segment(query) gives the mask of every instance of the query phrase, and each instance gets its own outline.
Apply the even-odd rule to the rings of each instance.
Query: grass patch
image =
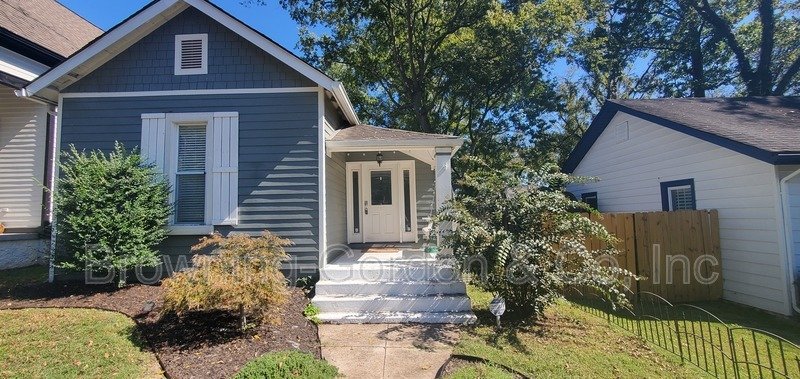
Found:
[[[773,373],[780,377],[800,377],[800,349],[796,344],[800,338],[800,324],[794,319],[775,315],[752,308],[722,301],[669,305],[646,297],[637,302],[633,312],[622,308],[609,315],[607,304],[583,300],[578,300],[585,310],[637,335],[675,355],[682,356],[684,360],[718,376],[733,376],[737,370],[740,377],[772,377]],[[739,363],[734,365],[732,357]],[[767,333],[752,330],[763,330]]]
[[[338,377],[338,369],[323,360],[317,359],[313,356],[309,354],[297,351],[282,351],[267,354],[253,360],[246,364],[234,377],[234,379],[259,379],[263,378],[284,379],[289,379],[294,378],[301,379],[332,379]]]
[[[514,375],[500,368],[490,365],[475,363],[470,363],[456,369],[450,374],[444,377],[447,379],[470,379],[474,378],[491,379],[517,379]]]
[[[640,339],[622,329],[609,325],[606,320],[590,315],[569,302],[560,302],[548,310],[544,321],[532,326],[509,326],[496,333],[491,324],[493,320],[488,315],[488,304],[492,296],[470,285],[467,291],[473,302],[473,307],[482,323],[462,333],[460,342],[454,350],[458,353],[476,356],[537,377],[598,377],[653,378],[667,377],[680,378],[694,378],[707,376],[694,366],[681,364],[678,358],[666,352],[656,350]],[[488,372],[492,368],[472,366],[464,369],[464,375],[484,369]]]
[[[47,266],[35,265],[21,268],[4,270],[0,270],[0,288],[6,287],[11,287],[16,285],[20,285],[44,282],[47,278],[48,272]]]
[[[155,357],[144,348],[136,333],[134,321],[123,315],[113,312],[85,309],[23,309],[23,310],[0,310],[0,377],[17,378],[154,378],[163,377]]]

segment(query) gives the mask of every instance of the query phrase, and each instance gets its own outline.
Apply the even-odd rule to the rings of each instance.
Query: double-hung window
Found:
[[[666,211],[695,210],[696,208],[695,188],[693,179],[684,179],[675,181],[661,182],[662,210]]]
[[[141,153],[145,160],[153,165],[169,180],[172,190],[170,197],[174,210],[170,228],[170,234],[199,235],[211,233],[218,225],[237,225],[239,220],[238,209],[238,112],[210,112],[206,113],[151,113],[142,115]]]
[[[175,176],[175,224],[186,224],[201,225],[205,224],[206,184],[207,159],[206,150],[206,124],[199,125],[178,125],[178,134],[177,158]]]

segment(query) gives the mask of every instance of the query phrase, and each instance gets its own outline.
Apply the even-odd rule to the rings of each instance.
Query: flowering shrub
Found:
[[[286,279],[280,271],[281,263],[288,258],[283,248],[291,243],[265,231],[259,238],[240,234],[235,234],[225,237],[217,233],[210,237],[204,237],[199,243],[192,247],[192,251],[197,252],[211,247],[216,249],[213,255],[196,255],[193,259],[193,267],[167,279],[162,283],[165,289],[164,302],[165,311],[172,311],[180,315],[189,311],[198,311],[221,310],[239,313],[242,331],[247,327],[247,315],[255,316],[257,320],[273,323],[280,322],[278,308],[287,301],[289,293]]]
[[[460,182],[460,191],[437,216],[437,223],[454,223],[458,227],[445,235],[444,244],[452,249],[457,262],[463,270],[468,272],[478,286],[505,299],[509,313],[521,318],[541,316],[545,308],[559,298],[562,290],[568,286],[590,287],[601,291],[617,302],[625,302],[621,278],[634,275],[617,267],[605,267],[597,261],[602,255],[618,253],[611,248],[593,251],[586,248],[586,241],[591,238],[604,242],[606,246],[613,246],[614,237],[600,224],[591,220],[575,210],[590,211],[587,206],[567,198],[562,191],[565,185],[574,180],[553,166],[547,166],[540,170],[531,170],[512,161],[504,170],[491,169],[477,158],[468,158],[468,165],[472,166]]]

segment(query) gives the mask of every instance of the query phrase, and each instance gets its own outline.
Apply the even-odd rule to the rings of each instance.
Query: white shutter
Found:
[[[218,112],[214,114],[211,131],[212,156],[211,175],[211,212],[213,225],[238,225],[238,147],[239,143],[238,122],[238,112]]]
[[[166,121],[166,115],[163,113],[141,115],[142,123],[140,152],[145,162],[154,164],[161,173],[166,173],[167,152]]]

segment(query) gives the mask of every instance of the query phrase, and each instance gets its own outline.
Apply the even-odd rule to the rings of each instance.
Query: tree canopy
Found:
[[[300,50],[307,60],[345,83],[364,122],[381,126],[466,136],[468,142],[464,152],[491,160],[520,157],[537,166],[547,161],[562,161],[590,122],[592,115],[606,99],[627,98],[784,95],[800,93],[800,0],[411,0],[339,0],[333,1],[279,0],[301,28]],[[262,3],[267,0],[242,0],[249,3]]]

